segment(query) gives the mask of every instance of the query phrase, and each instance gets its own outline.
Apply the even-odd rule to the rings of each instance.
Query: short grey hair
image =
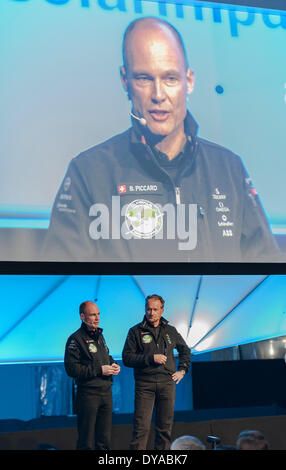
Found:
[[[197,437],[189,435],[184,435],[174,440],[171,445],[170,450],[204,450],[207,448],[206,447]]]
[[[160,295],[156,294],[151,294],[153,295],[148,295],[145,299],[145,309],[149,308],[148,307],[149,300],[156,299],[154,300],[159,300],[161,304],[162,309],[163,308],[165,303],[165,301]]]

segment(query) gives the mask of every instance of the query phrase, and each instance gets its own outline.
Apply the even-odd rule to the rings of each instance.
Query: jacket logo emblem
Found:
[[[68,177],[66,177],[63,184],[64,190],[65,191],[66,191],[70,188],[71,184],[71,179],[68,175]]]
[[[124,193],[126,193],[127,189],[125,184],[121,184],[123,185],[118,186],[118,190],[119,194]]]
[[[213,195],[212,193],[212,198],[216,201],[217,205],[215,209],[217,214],[220,218],[217,222],[218,227],[222,228],[222,236],[225,237],[232,237],[233,235],[233,228],[234,224],[233,221],[229,220],[229,217],[231,217],[230,210],[231,209],[224,204],[227,204],[227,199],[226,194],[222,194],[219,189],[220,188],[215,188]]]
[[[172,344],[169,334],[166,334],[166,338],[169,344]]]
[[[93,353],[96,353],[97,352],[97,348],[95,344],[91,343],[90,343],[88,347],[89,351]]]
[[[162,230],[163,224],[163,215],[159,207],[150,201],[142,199],[138,199],[133,201],[127,206],[125,216],[125,220],[128,232],[128,233],[132,233],[135,237],[140,238],[147,239],[152,238],[156,235]]]
[[[151,343],[152,342],[152,338],[151,335],[147,334],[145,334],[142,338],[142,342],[145,344]]]

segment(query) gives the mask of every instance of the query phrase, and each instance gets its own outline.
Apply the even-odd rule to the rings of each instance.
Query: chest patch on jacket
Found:
[[[88,346],[88,348],[91,353],[95,353],[97,352],[97,348],[95,344],[94,343],[90,343]]]
[[[146,334],[142,336],[142,342],[145,344],[151,343],[152,341],[152,336],[148,334]]]
[[[162,183],[158,182],[152,182],[148,183],[131,183],[122,184],[118,185],[117,190],[117,191],[119,195],[124,194],[128,194],[128,195],[132,194],[137,195],[142,194],[162,194],[163,190],[162,187]]]
[[[163,226],[163,214],[160,208],[152,202],[144,199],[137,199],[128,204],[126,209],[125,216],[125,220],[128,232],[139,238],[147,239],[152,238],[156,235],[162,230]]]

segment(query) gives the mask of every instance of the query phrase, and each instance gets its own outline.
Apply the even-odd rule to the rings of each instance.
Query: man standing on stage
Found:
[[[165,302],[161,296],[154,294],[147,297],[145,301],[145,314],[143,321],[130,329],[124,347],[122,357],[125,366],[134,368],[135,388],[135,404],[133,430],[133,435],[130,450],[142,450],[146,449],[154,405],[156,409],[155,426],[155,450],[166,450],[170,448],[171,434],[173,419],[175,399],[175,384],[179,383],[189,369],[190,363],[190,349],[175,327],[169,325],[167,320],[162,317]],[[176,365],[173,351],[175,348],[179,354],[178,369],[176,372]]]
[[[110,446],[112,419],[112,392],[111,388],[113,375],[118,375],[120,371],[120,366],[114,362],[113,358],[109,355],[109,351],[102,334],[102,330],[99,326],[100,312],[98,306],[89,300],[80,304],[80,317],[82,321],[81,327],[69,337],[66,345],[64,361],[66,371],[68,375],[76,379],[77,387],[77,396],[76,400],[78,420],[78,436],[77,449],[82,450],[108,450]]]

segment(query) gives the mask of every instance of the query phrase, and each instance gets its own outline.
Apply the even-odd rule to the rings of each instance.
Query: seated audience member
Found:
[[[252,430],[245,430],[240,433],[237,440],[236,445],[238,450],[269,450],[269,444],[266,440],[264,436],[260,431]]]
[[[193,436],[188,435],[184,435],[174,440],[171,445],[170,450],[205,450],[206,448],[204,444],[197,438]]]

